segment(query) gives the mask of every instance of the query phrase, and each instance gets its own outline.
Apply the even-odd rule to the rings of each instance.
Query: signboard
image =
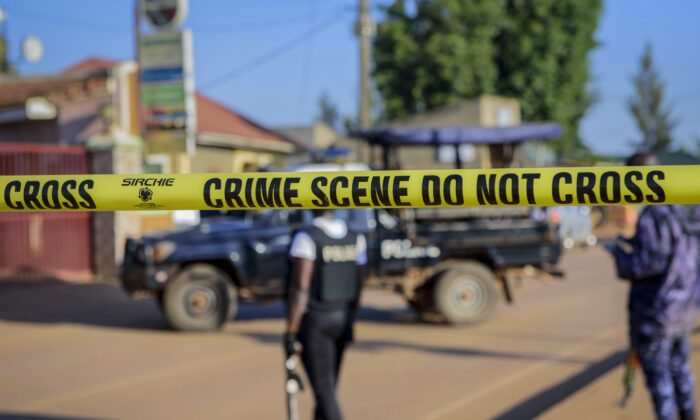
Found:
[[[143,15],[147,22],[155,28],[160,30],[163,29],[172,29],[180,25],[184,20],[188,12],[188,0],[142,0],[141,6]]]
[[[139,42],[140,82],[140,96],[143,127],[147,153],[193,153],[195,145],[196,116],[191,31],[186,29],[181,32],[166,31],[141,35]]]

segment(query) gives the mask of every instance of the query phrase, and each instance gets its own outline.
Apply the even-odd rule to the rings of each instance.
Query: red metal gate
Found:
[[[27,273],[41,273],[63,278],[84,279],[91,277],[91,216],[89,212],[26,212],[8,213],[0,212],[0,276],[4,277]],[[89,173],[88,155],[83,147],[46,144],[5,143],[0,142],[0,175],[48,175]]]

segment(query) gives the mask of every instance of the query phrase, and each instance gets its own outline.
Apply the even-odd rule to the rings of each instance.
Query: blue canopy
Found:
[[[416,127],[377,128],[357,131],[351,135],[362,138],[373,144],[386,145],[443,145],[466,144],[496,144],[517,143],[532,140],[538,140],[558,138],[562,135],[561,125],[554,123],[527,123],[516,126],[500,127],[463,126],[426,128]]]

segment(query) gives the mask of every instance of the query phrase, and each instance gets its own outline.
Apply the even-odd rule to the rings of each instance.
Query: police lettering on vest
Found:
[[[348,245],[327,245],[322,248],[322,258],[325,263],[329,263],[350,262],[348,261],[356,262],[357,258],[357,250],[355,244]]]
[[[344,238],[332,238],[316,226],[311,226],[308,231],[316,246],[316,258],[314,262],[314,272],[312,280],[310,301],[309,306],[313,309],[333,309],[346,306],[356,298],[359,291],[356,278],[357,243],[357,235],[348,231]]]

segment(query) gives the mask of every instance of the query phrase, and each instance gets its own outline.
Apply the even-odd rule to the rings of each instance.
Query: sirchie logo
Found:
[[[153,191],[146,187],[140,189],[138,193],[138,197],[141,201],[146,202],[151,200],[153,196]]]

